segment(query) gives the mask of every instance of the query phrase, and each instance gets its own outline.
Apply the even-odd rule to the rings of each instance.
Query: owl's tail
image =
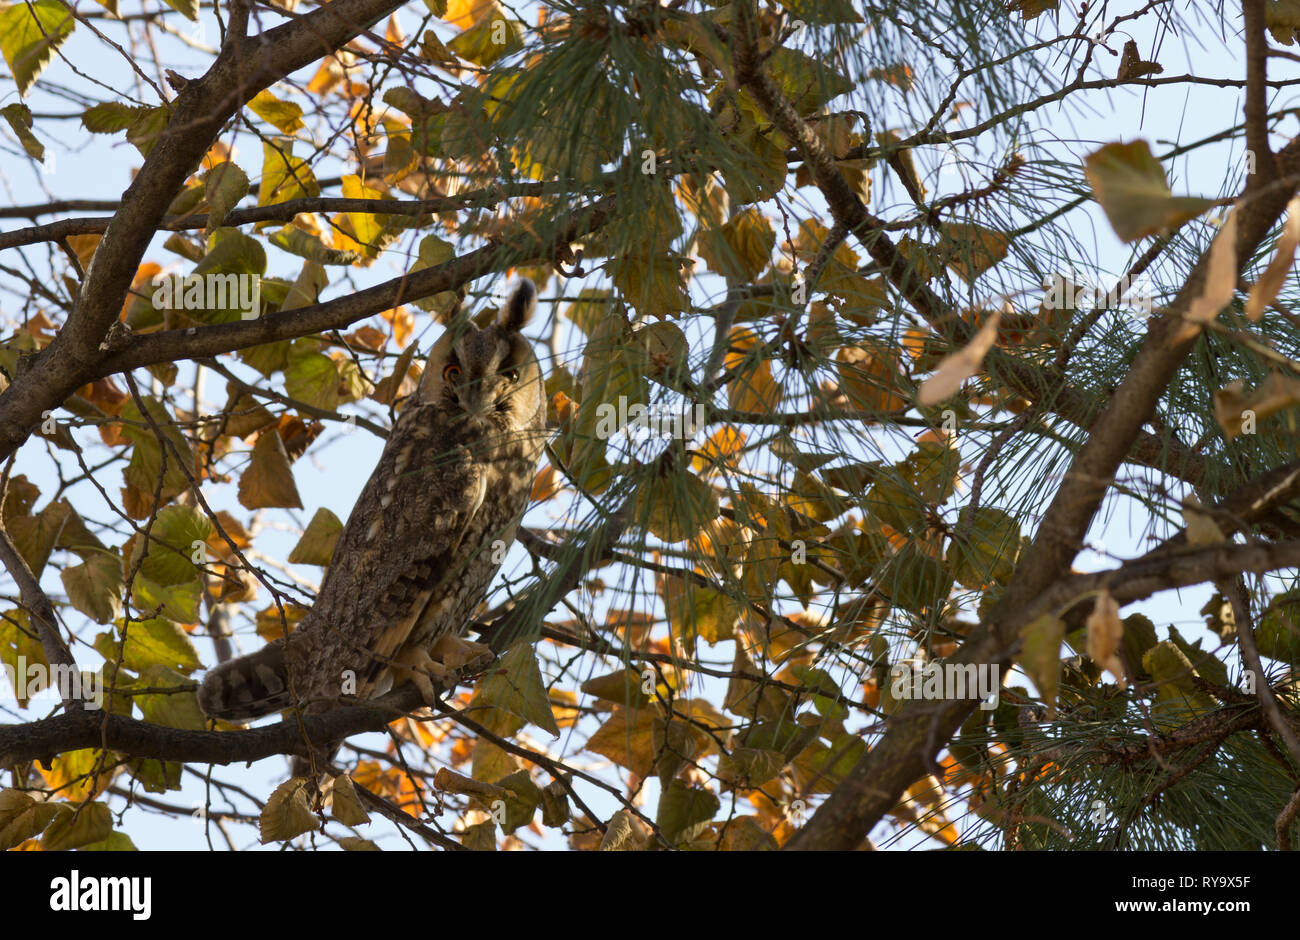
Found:
[[[286,669],[283,640],[276,640],[257,652],[222,663],[206,674],[197,693],[198,705],[207,717],[231,721],[247,721],[287,707],[291,704]]]

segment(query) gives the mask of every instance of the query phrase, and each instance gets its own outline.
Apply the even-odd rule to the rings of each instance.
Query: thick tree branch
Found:
[[[507,265],[551,257],[556,248],[577,239],[602,225],[614,207],[615,196],[570,214],[549,244],[496,242],[438,265],[326,302],[271,314],[255,319],[133,336],[94,366],[90,373],[96,378],[156,363],[213,356],[239,349],[345,327],[354,322],[414,299],[453,289]]]
[[[342,707],[317,715],[303,715],[301,724],[294,718],[264,727],[238,731],[190,731],[156,725],[117,714],[88,711],[62,715],[18,725],[0,725],[0,768],[36,760],[46,762],[60,753],[76,749],[104,747],[130,756],[187,762],[226,764],[254,761],[277,755],[307,756],[310,748],[302,733],[304,729],[311,740],[336,740],[355,734],[379,730],[422,704],[419,692],[409,683],[372,702]]]

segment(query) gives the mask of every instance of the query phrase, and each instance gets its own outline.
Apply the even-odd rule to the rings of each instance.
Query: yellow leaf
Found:
[[[268,90],[264,89],[252,98],[247,105],[256,114],[285,134],[292,135],[304,127],[302,107],[296,103],[283,101]]]
[[[973,224],[949,223],[944,226],[941,246],[946,252],[947,264],[969,283],[997,264],[1007,256],[1011,240],[1009,234]]]
[[[1214,203],[1210,199],[1172,196],[1161,164],[1152,154],[1146,140],[1137,140],[1127,144],[1114,142],[1085,157],[1085,174],[1094,194],[1115,231],[1124,242],[1132,242],[1146,236],[1173,229],[1202,213]]]
[[[746,444],[746,435],[731,425],[725,425],[714,432],[696,450],[700,453],[692,458],[692,468],[698,472],[712,471],[721,467],[735,467],[738,459]]]
[[[1189,495],[1182,500],[1183,515],[1186,526],[1187,544],[1193,546],[1202,546],[1224,542],[1226,537],[1211,515],[1205,512],[1195,496]]]
[[[699,235],[698,250],[711,269],[732,281],[746,283],[753,281],[769,265],[772,248],[775,244],[775,234],[770,221],[760,210],[751,207],[739,213],[716,230],[705,228]]]
[[[325,567],[329,563],[344,525],[329,508],[322,507],[317,510],[300,539],[289,555],[288,561],[293,564],[310,564]]]
[[[350,777],[345,773],[333,778],[331,790],[331,816],[347,826],[357,826],[370,822],[369,815],[362,806]]]
[[[318,828],[319,821],[307,802],[306,778],[294,777],[276,787],[267,800],[259,818],[260,842],[266,844],[275,841],[285,841]]]
[[[496,5],[494,0],[447,0],[446,11],[442,17],[448,23],[461,29],[467,29]]]
[[[726,369],[732,376],[728,384],[729,403],[733,409],[746,412],[774,413],[781,402],[783,391],[773,378],[770,362],[754,352],[759,343],[759,337],[752,331],[743,327],[734,327],[730,333],[729,348],[725,358]]]

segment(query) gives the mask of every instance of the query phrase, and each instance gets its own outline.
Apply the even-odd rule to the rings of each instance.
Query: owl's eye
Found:
[[[509,382],[514,383],[518,381],[520,374],[518,369],[507,369],[501,373]]]
[[[444,381],[451,382],[458,378],[461,372],[460,367],[454,363],[450,363],[444,367],[443,376]]]

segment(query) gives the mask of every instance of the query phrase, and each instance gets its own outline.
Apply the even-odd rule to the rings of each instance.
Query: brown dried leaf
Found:
[[[1123,624],[1118,615],[1119,607],[1107,589],[1103,589],[1096,601],[1093,609],[1086,621],[1086,653],[1093,661],[1113,674],[1121,688],[1127,687],[1123,665],[1116,654],[1123,637]]]
[[[1259,321],[1265,308],[1275,299],[1294,263],[1295,252],[1300,240],[1300,195],[1291,199],[1287,207],[1287,217],[1278,241],[1275,254],[1263,273],[1252,287],[1245,305],[1246,316],[1252,321]]]
[[[937,404],[955,393],[964,381],[978,371],[987,353],[996,341],[1001,313],[996,311],[985,322],[968,345],[954,354],[945,357],[934,374],[923,383],[918,393],[918,402],[923,406]]]
[[[1191,323],[1204,324],[1213,320],[1224,306],[1230,302],[1236,289],[1237,278],[1236,238],[1237,212],[1231,211],[1209,249],[1209,257],[1204,287],[1200,296],[1193,300],[1184,316]],[[1179,336],[1180,340],[1186,338],[1186,328]]]

